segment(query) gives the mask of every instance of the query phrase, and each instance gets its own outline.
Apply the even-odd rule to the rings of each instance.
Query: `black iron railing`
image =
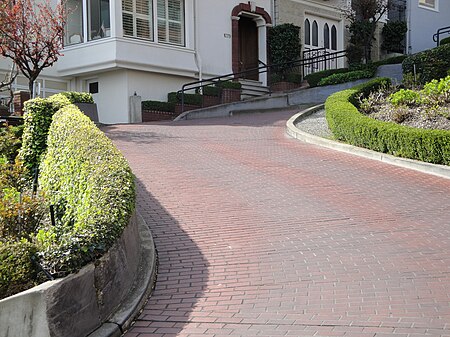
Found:
[[[316,52],[316,54],[302,54],[305,56],[301,59],[281,64],[270,64],[268,65],[259,60],[261,66],[243,71],[239,72],[231,73],[206,79],[190,82],[183,85],[181,89],[176,93],[181,103],[181,113],[184,112],[185,102],[185,94],[189,91],[197,91],[201,90],[205,87],[213,85],[220,85],[221,82],[234,81],[238,81],[246,78],[246,75],[258,73],[259,74],[267,73],[267,83],[270,87],[271,81],[269,74],[282,74],[288,71],[294,71],[299,74],[302,78],[311,73],[328,69],[335,69],[340,65],[338,60],[346,57],[346,52],[345,50],[333,52],[328,52],[325,50],[320,49],[320,52]],[[314,52],[311,50],[307,52]]]
[[[440,45],[441,35],[446,34],[450,34],[450,26],[446,27],[443,27],[438,29],[437,31],[433,36],[433,41],[437,43],[437,47],[438,46]]]

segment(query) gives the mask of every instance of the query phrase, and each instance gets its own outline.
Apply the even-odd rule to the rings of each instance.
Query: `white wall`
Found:
[[[436,42],[433,41],[433,36],[439,28],[450,26],[450,0],[439,0],[438,11],[421,7],[418,6],[418,0],[410,0],[409,15],[409,47],[408,53],[414,53],[436,47]],[[441,35],[441,39],[450,35]]]

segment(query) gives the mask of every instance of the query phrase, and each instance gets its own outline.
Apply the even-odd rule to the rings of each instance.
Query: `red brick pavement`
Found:
[[[284,135],[284,122],[292,113],[279,113],[243,115],[229,118],[141,125],[110,126],[105,130],[129,160],[138,180],[138,207],[154,234],[160,264],[156,289],[142,313],[125,337],[190,336],[336,336],[381,337],[450,336],[450,181],[421,173],[298,142]]]

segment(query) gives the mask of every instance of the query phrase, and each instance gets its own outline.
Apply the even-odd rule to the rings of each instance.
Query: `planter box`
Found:
[[[171,120],[173,119],[178,115],[174,112],[166,111],[150,110],[143,110],[142,113],[142,122],[148,122],[166,120]]]
[[[97,105],[94,103],[75,103],[74,105],[78,107],[85,115],[89,117],[92,121],[96,123],[99,122],[98,116]]]
[[[284,82],[278,82],[271,85],[270,88],[272,92],[278,92],[291,90],[296,89],[301,87],[301,84],[283,81]]]
[[[221,103],[229,103],[239,101],[241,100],[241,89],[235,89],[223,88],[222,91]]]
[[[218,105],[222,102],[220,102],[220,98],[219,96],[215,96],[203,95],[203,107],[208,107]]]

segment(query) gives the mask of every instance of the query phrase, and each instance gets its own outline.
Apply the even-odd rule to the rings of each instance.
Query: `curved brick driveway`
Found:
[[[450,336],[450,181],[302,143],[284,136],[284,122],[294,113],[282,113],[244,115],[231,118],[141,125],[110,126],[105,130],[129,160],[138,180],[139,209],[153,231],[160,261],[156,290],[137,321],[125,337],[164,336],[347,336],[369,337]]]

